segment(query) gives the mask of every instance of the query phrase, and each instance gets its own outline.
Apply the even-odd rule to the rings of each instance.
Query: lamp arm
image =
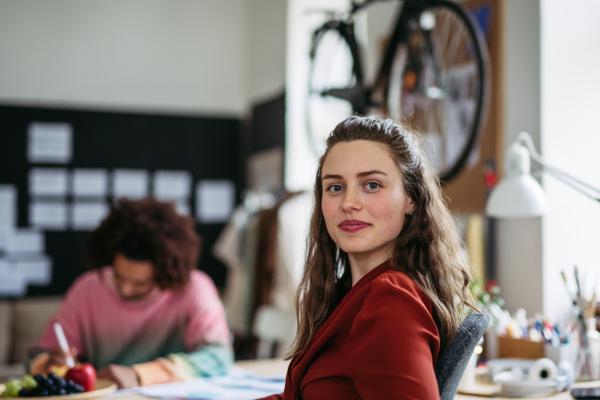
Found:
[[[535,148],[531,136],[526,132],[521,132],[516,139],[516,143],[523,142],[529,151],[532,160],[539,164],[543,169],[565,184],[596,201],[600,202],[600,190],[557,168],[552,166],[545,162]],[[586,189],[595,193],[595,195],[590,194],[581,187],[587,188]]]

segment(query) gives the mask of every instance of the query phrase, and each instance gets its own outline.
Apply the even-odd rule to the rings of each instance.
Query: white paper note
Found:
[[[7,249],[8,252],[18,252],[41,253],[45,252],[44,233],[31,229],[23,229],[19,228],[12,231],[10,237]]]
[[[72,176],[72,192],[75,197],[107,197],[108,179],[108,171],[101,169],[74,169]]]
[[[48,163],[65,164],[70,162],[72,158],[72,147],[73,133],[72,126],[67,123],[47,123],[33,122],[28,127],[28,138],[27,157],[29,162],[34,163]]]
[[[186,201],[177,201],[176,203],[175,201],[175,206],[178,213],[182,215],[190,215],[191,211],[190,204]]]
[[[16,186],[12,185],[0,185],[0,227],[12,227],[16,226],[17,222],[17,191]]]
[[[52,259],[46,255],[40,254],[22,254],[13,260],[11,259],[15,266],[18,273],[28,284],[39,285],[47,285],[51,283],[52,275]]]
[[[67,227],[67,205],[63,202],[47,202],[35,201],[29,204],[29,222],[31,226],[45,230],[65,230]]]
[[[144,170],[117,169],[113,173],[113,184],[112,193],[115,199],[116,198],[126,197],[130,199],[140,199],[148,195],[148,185],[149,179],[148,172]]]
[[[69,178],[69,174],[67,170],[62,168],[34,168],[29,171],[29,193],[34,196],[66,196],[68,191]]]
[[[108,204],[101,202],[93,203],[89,202],[75,202],[72,207],[71,225],[74,230],[94,230],[108,214],[109,208]]]
[[[228,180],[201,180],[196,186],[196,214],[199,221],[203,223],[222,223],[227,221],[232,213],[235,203],[235,186],[233,182]]]
[[[192,175],[187,171],[171,171],[159,170],[154,173],[153,180],[153,193],[156,198],[160,200],[165,200],[186,199],[190,197],[191,193]]]
[[[19,297],[25,295],[27,290],[27,284],[25,280],[17,270],[15,265],[9,263],[7,259],[0,259],[0,296],[10,296]]]

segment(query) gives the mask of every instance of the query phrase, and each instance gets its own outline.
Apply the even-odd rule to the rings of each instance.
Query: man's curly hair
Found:
[[[136,201],[121,198],[112,205],[110,213],[95,230],[91,232],[85,243],[85,259],[89,268],[95,270],[112,265],[115,256],[119,253],[130,259],[141,261],[149,261],[154,265],[156,283],[162,289],[181,290],[189,281],[191,271],[196,268],[200,250],[200,239],[195,231],[193,218],[178,214],[173,203],[161,202],[153,198],[149,197]]]

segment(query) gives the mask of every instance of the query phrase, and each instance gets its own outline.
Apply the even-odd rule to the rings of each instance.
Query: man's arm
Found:
[[[191,278],[184,303],[187,307],[186,312],[188,321],[184,335],[185,348],[189,350],[185,353],[177,353],[148,363],[133,365],[142,386],[191,379],[198,377],[221,375],[226,374],[229,367],[233,362],[233,352],[231,347],[230,334],[226,321],[224,309],[212,280],[206,274],[199,272],[194,272]]]
[[[64,300],[56,314],[51,317],[46,326],[41,337],[35,345],[28,349],[28,359],[25,364],[27,371],[32,374],[45,373],[48,367],[54,365],[65,365],[65,360],[67,355],[61,349],[55,335],[53,327],[55,322],[59,322],[63,328],[68,342],[71,348],[70,355],[74,358],[78,355],[84,355],[84,349],[82,348],[81,331],[81,325],[79,322],[79,311],[86,295],[85,285],[86,285],[84,277],[76,280],[67,293]]]

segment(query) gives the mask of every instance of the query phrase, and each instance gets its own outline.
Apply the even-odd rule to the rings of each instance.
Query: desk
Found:
[[[287,372],[288,361],[278,360],[249,360],[236,362],[236,365],[249,371],[264,375],[282,374]],[[555,394],[523,397],[523,399],[542,400],[572,400],[573,398],[568,391]],[[116,400],[147,400],[150,398],[137,393],[127,393],[110,396]],[[474,400],[492,396],[477,396],[461,394],[457,394],[454,400]],[[574,387],[585,387],[600,386],[600,381],[594,382],[576,383]],[[492,386],[484,384],[477,384],[480,390],[492,392]],[[509,399],[514,400],[514,398],[498,397],[493,397],[496,399]]]

